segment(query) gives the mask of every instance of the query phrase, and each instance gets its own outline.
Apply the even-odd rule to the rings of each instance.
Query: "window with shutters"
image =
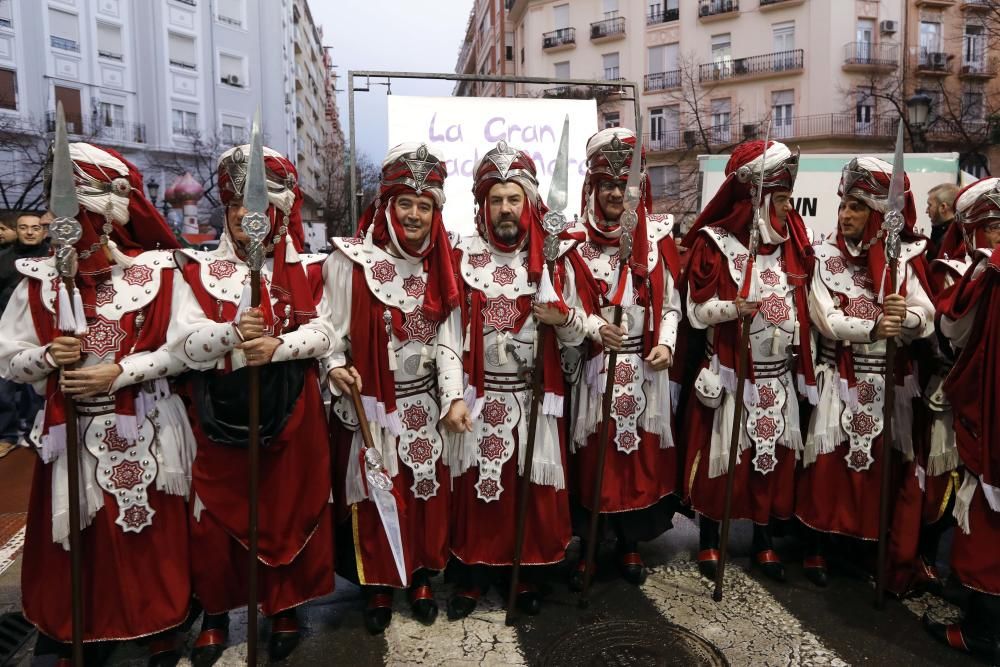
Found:
[[[603,78],[606,80],[616,80],[620,78],[620,63],[619,52],[613,52],[615,53],[603,54],[602,57],[602,61],[604,72]]]
[[[561,80],[570,79],[570,61],[562,61],[554,64],[554,78]]]
[[[168,41],[169,49],[169,61],[172,66],[180,67],[185,69],[196,70],[198,61],[196,55],[195,38],[174,33],[170,33]]]
[[[244,0],[216,0],[217,11],[216,16],[217,20],[222,23],[237,27],[242,27],[244,23],[245,4]]]
[[[553,6],[553,26],[556,31],[563,30],[570,27],[570,4],[564,4]]]
[[[621,124],[620,119],[620,112],[608,112],[603,114],[603,129],[615,127],[620,127]]]
[[[198,113],[180,109],[172,109],[172,130],[174,135],[189,136],[195,136],[199,134],[198,119]]]
[[[105,127],[115,127],[119,128],[124,127],[125,121],[125,109],[124,105],[107,102],[101,102],[99,109],[99,124]]]
[[[9,29],[13,27],[12,18],[12,0],[0,0],[0,28],[5,28]]]
[[[50,9],[49,14],[50,43],[52,47],[64,50],[79,52],[79,23],[77,15],[67,12]]]
[[[122,30],[120,26],[102,23],[97,23],[97,31],[98,55],[103,58],[111,59],[121,61],[123,57]]]
[[[16,72],[12,70],[0,69],[0,109],[17,110],[17,85]]]
[[[223,122],[221,135],[224,143],[228,145],[235,145],[242,144],[246,138],[246,130],[245,125]]]
[[[222,85],[223,84],[235,87],[245,87],[247,83],[245,71],[245,61],[243,57],[227,54],[219,54],[219,68]]]
[[[731,133],[731,99],[725,98],[726,99],[711,100],[711,120],[713,135],[716,142],[725,143],[730,141]]]
[[[782,90],[772,92],[772,105],[773,131],[775,137],[782,138],[792,136],[792,121],[794,110],[794,90]]]

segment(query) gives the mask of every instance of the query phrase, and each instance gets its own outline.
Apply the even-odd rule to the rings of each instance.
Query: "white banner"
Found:
[[[472,192],[475,167],[482,156],[502,140],[514,147],[526,151],[536,163],[541,195],[546,198],[564,120],[568,114],[570,121],[569,146],[569,181],[567,215],[578,214],[580,197],[586,168],[586,142],[597,130],[596,102],[592,100],[556,100],[548,99],[452,97],[417,97],[393,95],[388,97],[388,143],[390,147],[405,142],[421,142],[437,148],[446,159],[448,176],[445,185],[446,203],[443,214],[445,225],[450,230],[463,235],[474,232],[474,201]],[[382,156],[372,156],[380,163]]]

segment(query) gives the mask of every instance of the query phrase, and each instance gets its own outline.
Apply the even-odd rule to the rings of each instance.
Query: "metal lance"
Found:
[[[63,107],[61,101],[57,106],[57,114],[49,207],[55,217],[49,228],[58,273],[69,298],[60,300],[60,311],[75,302],[75,277],[77,270],[77,253],[74,246],[82,238],[82,228],[76,218],[79,208],[75,187],[74,167],[70,155]],[[81,564],[82,556],[80,517],[80,481],[78,427],[76,404],[72,398],[64,394],[64,407],[66,423],[66,444],[68,471],[69,533],[71,580],[72,640],[72,661],[74,665],[83,665],[83,620]],[[60,326],[62,336],[74,336],[87,323],[77,321],[76,326],[68,330],[66,326]],[[60,320],[74,319],[69,313],[62,313]]]
[[[735,402],[728,462],[723,518],[721,525],[719,556],[713,599],[719,603],[723,598],[724,573],[727,556],[736,466],[738,455],[740,438],[744,427],[743,419],[744,405],[743,389],[748,377],[750,360],[749,339],[754,313],[739,316],[739,346],[737,350],[737,381],[734,393]],[[771,117],[769,116],[765,135],[764,148],[760,161],[760,173],[752,192],[754,201],[750,223],[749,246],[749,258],[747,262],[747,272],[744,279],[746,286],[752,284],[760,238],[759,219],[761,212],[768,145],[770,141]]]
[[[602,415],[599,429],[597,459],[590,511],[590,520],[586,545],[584,580],[578,603],[581,608],[589,606],[589,592],[595,568],[595,559],[604,473],[611,432],[611,409],[618,352],[612,349],[607,352],[606,380],[602,403]],[[637,210],[641,200],[641,178],[642,156],[641,136],[637,136],[633,147],[629,172],[623,204],[624,210],[619,219],[620,232],[619,245],[620,280],[624,280],[626,271],[630,271],[629,262],[632,252],[633,238],[638,222]],[[620,329],[623,317],[623,309],[620,303],[615,303],[612,317],[614,328]],[[642,127],[640,116],[637,127]]]
[[[885,588],[887,573],[888,534],[890,519],[890,498],[892,449],[896,370],[895,366],[896,348],[895,336],[885,339],[885,356],[884,403],[882,445],[880,449],[881,466],[880,504],[876,588],[876,606],[880,609],[884,607]],[[885,295],[896,294],[896,281],[901,245],[900,235],[905,225],[903,213],[905,202],[903,135],[903,122],[900,118],[888,196],[889,211],[885,215],[882,226],[882,241],[889,268],[882,284]]]
[[[241,228],[249,238],[246,250],[248,265],[250,270],[251,308],[259,308],[261,301],[261,270],[265,257],[264,244],[270,230],[270,224],[267,217],[268,201],[259,109],[255,115],[252,128],[250,153],[248,157],[246,178],[242,203],[248,212],[241,220]],[[257,626],[258,604],[258,501],[260,430],[260,375],[258,366],[248,366],[249,399],[248,436],[249,474],[248,487],[248,543],[249,548],[248,589],[248,626],[247,631],[248,665],[257,665],[258,630]]]
[[[544,356],[550,327],[539,323],[537,329],[537,349],[535,357],[535,368],[532,374],[532,400],[529,416],[528,437],[525,449],[525,460],[519,493],[514,552],[512,563],[512,570],[505,621],[507,625],[512,625],[514,621],[517,594],[520,581],[521,561],[524,541],[538,419],[544,392],[543,380]],[[560,245],[559,235],[567,228],[568,222],[564,212],[568,201],[568,167],[569,119],[568,114],[565,118],[549,191],[546,203],[548,211],[543,217],[542,226],[547,235],[542,246],[546,264],[546,273],[540,282],[539,291],[536,295],[536,303],[542,303],[539,294],[545,280],[555,280],[555,260],[559,257]]]

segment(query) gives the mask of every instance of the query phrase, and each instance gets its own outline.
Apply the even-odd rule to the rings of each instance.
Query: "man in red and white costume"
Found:
[[[328,309],[321,322],[332,326],[333,348],[323,364],[341,397],[334,402],[335,422],[330,426],[334,451],[340,574],[360,584],[366,597],[365,624],[372,634],[384,631],[391,621],[393,589],[407,588],[414,616],[426,624],[434,623],[438,610],[430,585],[430,575],[445,568],[449,559],[450,479],[444,460],[444,439],[439,423],[457,401],[456,410],[464,411],[460,332],[445,323],[460,299],[451,257],[451,243],[442,221],[446,169],[444,160],[422,144],[406,143],[392,148],[384,160],[379,195],[363,214],[356,237],[333,239],[334,250],[324,268]],[[388,529],[399,532],[405,578],[401,577],[380,512],[365,480],[364,446],[351,396],[351,384],[357,381],[375,446],[392,483],[399,524]]]
[[[925,617],[925,625],[932,634],[956,649],[974,653],[993,664],[1000,663],[1000,556],[997,547],[1000,542],[1000,401],[997,394],[998,352],[1000,345],[1000,178],[988,178],[966,187],[956,199],[956,209],[971,256],[971,265],[949,295],[939,302],[941,331],[960,352],[944,388],[953,408],[958,450],[964,470],[963,482],[957,494],[954,513],[959,525],[952,544],[951,569],[961,584],[970,590],[962,621],[952,625],[936,623]]]
[[[451,545],[457,564],[459,589],[449,602],[449,618],[467,617],[490,584],[497,567],[512,565],[520,484],[530,483],[522,558],[523,570],[516,604],[528,614],[538,614],[541,604],[536,566],[562,562],[571,536],[562,427],[564,385],[560,365],[559,345],[577,345],[584,339],[584,314],[578,310],[573,268],[559,258],[551,283],[544,263],[542,217],[547,210],[539,195],[535,164],[526,153],[501,142],[483,156],[476,168],[474,193],[477,204],[477,234],[460,239],[456,247],[456,265],[464,295],[461,312],[453,312],[451,326],[464,333],[464,372],[468,377],[466,400],[472,414],[456,415],[455,425],[468,429],[452,437],[448,462],[454,478]],[[530,480],[524,480],[533,372],[540,372],[543,390],[536,429]],[[535,350],[540,325],[551,326],[544,349]],[[554,282],[556,303],[537,303],[540,293],[550,296]],[[564,254],[573,243],[563,241],[559,253]]]
[[[919,540],[919,559],[915,559],[910,572],[899,571],[892,584],[895,592],[901,593],[908,589],[926,589],[939,594],[943,586],[935,566],[941,535],[955,524],[950,511],[961,480],[959,470],[960,463],[956,442],[952,410],[943,388],[945,378],[949,375],[955,358],[955,350],[940,336],[931,336],[914,342],[914,356],[920,360],[919,373],[922,403],[914,406],[914,456],[921,482],[922,500],[921,524]],[[967,250],[961,223],[956,218],[946,223],[946,228],[936,245],[934,258],[929,260],[928,279],[932,298],[936,305],[949,294],[953,285],[961,279],[972,262]]]
[[[910,342],[933,334],[934,308],[928,295],[925,253],[926,241],[913,231],[916,215],[908,178],[904,177],[905,189],[904,224],[895,291],[887,290],[889,265],[883,245],[883,218],[890,209],[888,196],[893,166],[878,158],[858,157],[843,168],[837,234],[816,247],[816,262],[810,295],[810,314],[819,335],[817,374],[820,398],[811,418],[797,491],[796,515],[809,529],[805,567],[806,576],[820,587],[827,584],[827,570],[819,533],[834,533],[870,541],[878,539],[882,467],[887,463],[880,455],[884,423],[885,339],[897,338],[896,371],[888,375],[896,383],[891,464],[894,468],[890,497],[895,505],[888,559],[895,566],[907,565],[916,554],[916,525],[904,526],[905,497],[920,502],[913,448],[913,400],[920,392],[910,359]],[[906,553],[911,542],[913,554]]]
[[[790,199],[798,167],[798,155],[779,142],[772,142],[764,153],[764,141],[750,141],[736,147],[726,167],[727,178],[681,243],[691,249],[688,267],[688,316],[693,327],[707,330],[706,357],[694,386],[697,399],[689,402],[686,426],[688,433],[684,476],[685,496],[700,515],[699,569],[705,577],[714,578],[718,560],[719,523],[723,516],[735,400],[743,400],[746,420],[741,429],[731,517],[752,520],[754,560],[769,578],[784,581],[784,568],[772,546],[771,519],[789,519],[793,514],[796,461],[803,446],[799,416],[799,396],[816,401],[807,300],[812,251],[808,234]],[[736,387],[740,319],[752,314],[750,337],[750,370],[744,387]],[[753,221],[753,193],[764,170],[761,215]],[[755,224],[761,237],[756,257],[750,256],[749,241],[751,224]]]
[[[196,665],[209,665],[221,655],[227,639],[228,611],[247,605],[248,564],[247,489],[248,480],[246,366],[261,366],[261,438],[259,492],[259,602],[263,613],[271,618],[269,649],[272,660],[289,654],[300,639],[295,607],[333,591],[330,458],[327,440],[319,436],[327,427],[314,358],[326,355],[331,341],[324,331],[303,326],[317,317],[317,304],[322,294],[322,255],[302,255],[301,195],[294,166],[277,152],[264,147],[270,231],[266,240],[267,257],[261,271],[261,307],[250,308],[250,270],[245,260],[248,238],[241,228],[249,146],[243,145],[224,152],[218,161],[218,183],[227,221],[217,251],[182,250],[177,254],[181,275],[170,337],[174,353],[198,373],[191,379],[191,420],[199,445],[194,466],[191,511],[193,589],[205,610],[203,626],[191,658]]]
[[[22,589],[24,614],[45,637],[60,643],[63,663],[68,664],[71,620],[68,477],[64,396],[76,399],[78,414],[78,447],[80,457],[84,642],[95,642],[150,637],[151,664],[174,664],[178,658],[172,630],[186,619],[190,598],[186,502],[195,443],[181,400],[172,393],[167,378],[185,370],[164,347],[170,318],[176,239],[143,192],[142,174],[115,151],[86,143],[73,143],[69,148],[74,170],[82,236],[76,247],[79,259],[73,302],[62,285],[53,257],[20,260],[16,268],[26,279],[18,285],[0,323],[0,375],[18,382],[31,383],[47,400],[26,440],[38,453],[30,499],[23,560]]]
[[[669,378],[681,315],[681,301],[675,285],[681,266],[672,234],[673,216],[653,214],[649,180],[643,169],[632,254],[624,271],[620,262],[620,224],[636,135],[629,129],[609,128],[596,133],[587,143],[587,171],[583,191],[583,219],[571,233],[582,240],[568,255],[578,275],[589,276],[597,288],[586,327],[597,346],[578,389],[580,407],[575,428],[575,455],[571,458],[573,493],[584,518],[592,511],[594,480],[599,456],[606,456],[599,509],[615,534],[620,568],[625,580],[639,586],[648,575],[636,543],[654,539],[670,528],[676,504],[677,456],[671,425],[677,387]],[[603,394],[606,386],[607,354],[604,349],[618,350],[610,417],[613,421],[606,453],[600,448],[599,437]],[[569,584],[576,590],[582,589],[586,547],[581,545],[581,558]],[[615,303],[624,306],[621,330],[613,325]]]

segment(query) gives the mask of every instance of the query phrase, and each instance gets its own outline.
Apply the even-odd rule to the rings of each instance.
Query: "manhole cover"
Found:
[[[672,624],[629,621],[613,621],[586,625],[559,638],[540,658],[539,664],[545,667],[583,667],[626,666],[644,667],[685,666],[728,666],[727,661],[721,652],[706,640],[684,628]]]

